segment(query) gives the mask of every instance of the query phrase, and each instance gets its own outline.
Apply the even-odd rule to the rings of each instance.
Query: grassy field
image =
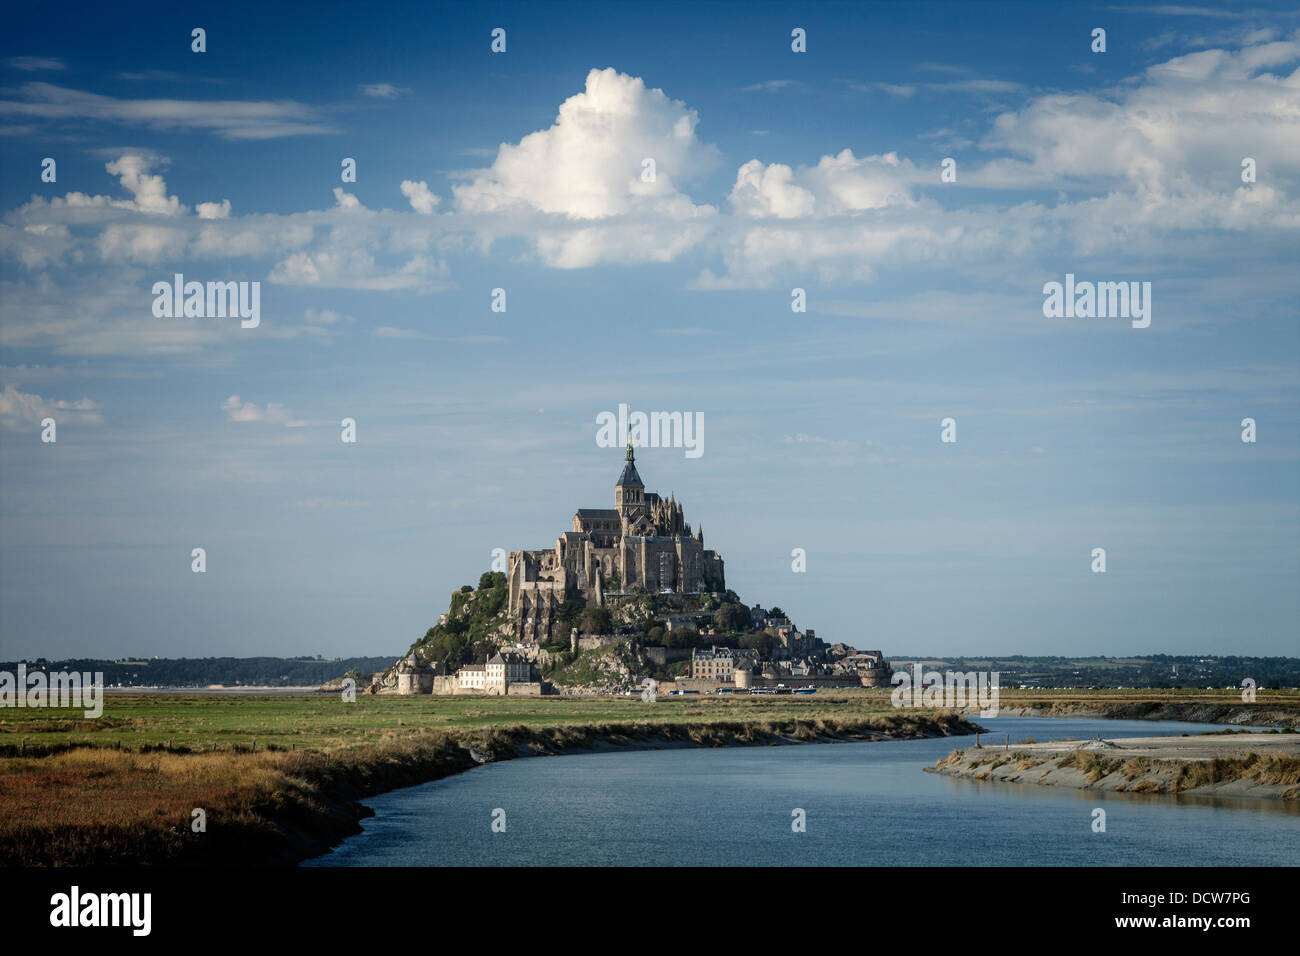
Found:
[[[887,691],[846,695],[731,697],[660,697],[654,702],[642,702],[638,697],[546,698],[509,697],[359,696],[354,703],[344,703],[338,695],[107,695],[102,717],[87,721],[79,711],[50,709],[0,711],[0,753],[13,754],[14,749],[72,745],[133,749],[164,747],[194,751],[231,748],[328,749],[367,743],[419,729],[466,730],[517,727],[545,728],[629,723],[666,724],[839,718],[892,712]]]
[[[78,710],[42,709],[7,709],[0,712],[0,756],[69,745],[134,749],[159,747],[193,751],[264,748],[325,750],[366,743],[419,729],[465,730],[516,727],[547,728],[636,722],[648,724],[829,719],[893,712],[888,690],[844,690],[805,696],[663,696],[650,704],[635,697],[409,697],[361,695],[351,704],[332,694],[218,695],[108,694],[102,717],[88,721]],[[1002,691],[1001,707],[1010,708],[1040,703],[1091,704],[1148,701],[1189,703],[1240,704],[1240,694],[1229,691],[1034,691]],[[1300,691],[1259,691],[1257,705],[1300,708]]]
[[[700,747],[846,737],[912,737],[970,733],[972,728],[950,712],[893,708],[888,691],[851,690],[804,696],[662,696],[650,703],[636,697],[530,698],[360,696],[350,704],[331,694],[200,695],[109,694],[101,718],[87,721],[80,712],[54,709],[0,710],[0,865],[291,864],[357,831],[365,796],[430,780],[477,766],[469,747],[497,759],[580,748],[603,742],[656,746],[671,741]],[[1003,692],[1001,707],[1040,705],[1118,706],[1146,701],[1240,705],[1240,697],[1227,692],[1033,692]],[[1257,707],[1300,713],[1300,695],[1261,691]],[[189,825],[195,808],[206,812],[207,832],[195,833]]]
[[[600,742],[663,746],[668,740],[702,747],[813,739],[852,734],[908,737],[970,732],[953,714],[892,709],[886,694],[805,697],[667,698],[470,698],[362,696],[350,704],[333,694],[201,695],[109,694],[102,717],[88,721],[79,712],[46,709],[0,710],[0,865],[203,865],[292,864],[355,832],[367,811],[357,802],[369,795],[462,772],[478,764],[469,747],[494,759],[588,747]],[[197,834],[190,826],[194,809],[205,811],[207,830]]]

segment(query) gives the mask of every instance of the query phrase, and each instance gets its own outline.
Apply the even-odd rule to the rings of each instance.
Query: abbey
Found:
[[[517,640],[545,644],[556,638],[567,640],[567,634],[555,634],[557,611],[566,598],[580,597],[590,605],[604,605],[606,596],[636,586],[651,592],[669,590],[679,593],[721,592],[725,589],[723,559],[715,552],[704,548],[702,528],[694,534],[684,519],[683,506],[672,497],[666,500],[655,493],[647,493],[635,466],[633,446],[628,442],[625,465],[615,487],[613,509],[579,509],[573,516],[572,529],[557,538],[554,550],[516,551],[508,556],[509,613]]]

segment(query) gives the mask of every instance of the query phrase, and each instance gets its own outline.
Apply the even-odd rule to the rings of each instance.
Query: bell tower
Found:
[[[645,509],[644,485],[635,467],[633,446],[629,438],[626,450],[626,463],[616,484],[615,495],[615,507],[621,519],[632,519],[644,513]]]

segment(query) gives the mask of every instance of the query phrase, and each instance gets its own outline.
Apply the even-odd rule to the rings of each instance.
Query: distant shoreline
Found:
[[[301,686],[255,685],[212,685],[203,687],[181,686],[133,686],[110,686],[103,688],[106,694],[150,695],[225,694],[336,694],[340,691],[336,688],[323,688],[319,685]]]
[[[1235,725],[1300,731],[1300,705],[1284,703],[1255,704],[1190,701],[1101,701],[1093,702],[1044,700],[1028,702],[1017,701],[999,708],[998,717],[1073,718],[1161,721]],[[979,707],[968,707],[962,711],[968,715],[978,713]]]

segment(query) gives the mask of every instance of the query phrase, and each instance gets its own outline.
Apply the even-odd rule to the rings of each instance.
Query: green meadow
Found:
[[[526,727],[538,729],[581,725],[764,722],[773,720],[847,718],[892,711],[887,691],[796,696],[660,696],[651,703],[636,697],[410,697],[358,695],[354,702],[344,702],[339,694],[209,695],[106,695],[103,716],[90,721],[75,709],[8,709],[0,713],[0,752],[10,754],[25,747],[32,750],[72,745],[136,750],[159,747],[190,751],[255,748],[327,750],[350,745],[371,743],[392,735],[426,729],[469,730]]]

